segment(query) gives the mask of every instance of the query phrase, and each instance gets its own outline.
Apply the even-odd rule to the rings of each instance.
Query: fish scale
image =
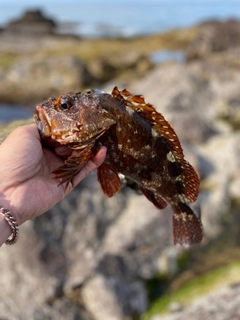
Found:
[[[95,91],[68,93],[57,98],[51,98],[36,107],[36,120],[43,143],[48,146],[66,145],[78,152],[69,157],[61,167],[54,171],[55,178],[62,179],[62,183],[70,181],[81,169],[85,163],[93,157],[102,145],[107,146],[107,154],[104,162],[97,170],[98,180],[105,195],[111,197],[121,188],[120,173],[136,182],[142,192],[157,208],[162,209],[169,204],[173,211],[173,230],[174,244],[185,246],[201,242],[203,235],[203,228],[200,220],[189,207],[188,202],[194,202],[197,198],[199,191],[199,178],[193,167],[185,160],[180,142],[174,130],[161,114],[157,112],[151,104],[147,103],[142,95],[133,95],[125,89],[121,91],[116,86],[111,94]]]

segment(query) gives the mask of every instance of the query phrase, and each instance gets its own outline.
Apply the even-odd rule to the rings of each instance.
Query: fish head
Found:
[[[78,145],[79,148],[84,147],[104,133],[109,127],[115,123],[115,119],[99,104],[98,93],[93,91],[89,91],[82,93],[68,93],[57,98],[50,98],[46,101],[36,106],[36,111],[35,118],[41,138],[48,146],[65,145]]]

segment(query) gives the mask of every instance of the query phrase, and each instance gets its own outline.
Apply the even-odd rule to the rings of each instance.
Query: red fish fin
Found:
[[[187,246],[195,244],[200,243],[203,237],[203,227],[201,221],[194,213],[188,205],[183,203],[178,204],[173,206],[173,212],[174,210],[173,219],[173,227],[174,245],[179,244],[182,246]]]
[[[183,166],[184,174],[182,175],[182,179],[184,186],[184,193],[185,197],[188,202],[195,202],[198,196],[199,192],[200,180],[198,175],[194,168],[185,160],[183,160]]]
[[[140,189],[144,195],[145,195],[147,199],[153,203],[158,209],[162,209],[166,207],[167,205],[167,203],[163,200],[161,196],[156,193],[152,193],[154,192],[148,190],[141,187],[140,188]]]
[[[73,178],[74,176],[78,174],[88,160],[90,160],[93,156],[92,148],[92,144],[87,147],[76,154],[74,154],[67,159],[62,166],[58,167],[57,169],[53,171],[54,177],[54,179],[58,179],[61,178],[62,180],[60,184],[60,185],[64,183],[65,182],[69,183]]]
[[[143,118],[151,124],[157,134],[162,137],[166,139],[173,152],[180,158],[183,158],[183,151],[179,140],[174,130],[161,114],[157,112],[155,108],[150,104],[145,102],[144,96],[140,95],[131,95],[130,92],[125,89],[121,91],[115,86],[112,92],[112,96],[116,99],[119,100],[136,112],[138,112],[141,116]]]
[[[98,180],[101,186],[104,193],[107,197],[112,197],[115,193],[119,191],[121,187],[121,182],[119,177],[117,173],[110,168],[107,164],[103,163],[97,170]]]

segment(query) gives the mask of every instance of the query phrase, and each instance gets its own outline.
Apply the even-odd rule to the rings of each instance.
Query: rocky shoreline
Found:
[[[31,104],[51,95],[98,86],[109,92],[114,85],[125,86],[134,93],[141,94],[161,112],[175,129],[182,143],[186,157],[197,169],[201,178],[201,191],[196,206],[200,208],[206,235],[202,245],[187,249],[172,246],[171,229],[171,212],[169,208],[160,211],[127,184],[111,199],[104,199],[94,173],[50,212],[22,226],[18,245],[10,249],[2,246],[0,256],[0,288],[0,319],[64,319],[103,320],[150,319],[145,313],[150,306],[148,284],[154,280],[154,288],[161,291],[155,299],[169,288],[177,288],[203,273],[239,260],[240,208],[239,194],[240,176],[239,165],[240,153],[240,98],[239,91],[240,83],[239,62],[240,44],[237,40],[240,28],[240,22],[229,21],[224,23],[208,22],[190,30],[180,30],[165,34],[128,40],[118,39],[65,39],[47,35],[38,41],[31,39],[24,47],[20,41],[15,43],[7,42],[0,49],[0,101]],[[172,315],[151,315],[151,320],[166,319],[173,320],[184,319],[239,319],[239,298],[238,273],[232,280],[233,286],[223,284],[221,290],[209,291],[206,297],[189,307],[172,308]],[[149,59],[149,54],[162,49],[179,50],[185,52],[187,59],[185,63],[169,62],[154,65]],[[13,298],[13,287],[21,298]],[[12,126],[5,129],[5,133],[12,130]]]
[[[50,95],[58,95],[70,91],[81,91],[87,88],[104,88],[108,82],[113,82],[117,85],[127,86],[135,79],[141,78],[150,70],[154,68],[155,64],[151,58],[152,54],[161,50],[181,50],[193,39],[197,32],[194,28],[190,30],[174,31],[163,34],[128,39],[120,38],[116,39],[108,38],[85,39],[70,35],[62,35],[55,32],[56,27],[54,21],[50,23],[48,18],[45,22],[39,11],[29,12],[18,21],[11,22],[0,34],[0,103],[31,104],[47,98]],[[32,22],[36,20],[36,25]]]

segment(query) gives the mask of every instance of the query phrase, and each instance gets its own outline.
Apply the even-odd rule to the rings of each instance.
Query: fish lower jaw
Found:
[[[47,137],[51,136],[51,125],[50,125],[48,117],[47,117],[45,112],[40,108],[42,107],[37,107],[36,109],[37,113],[34,116],[35,121],[38,127],[38,130],[40,134]]]

